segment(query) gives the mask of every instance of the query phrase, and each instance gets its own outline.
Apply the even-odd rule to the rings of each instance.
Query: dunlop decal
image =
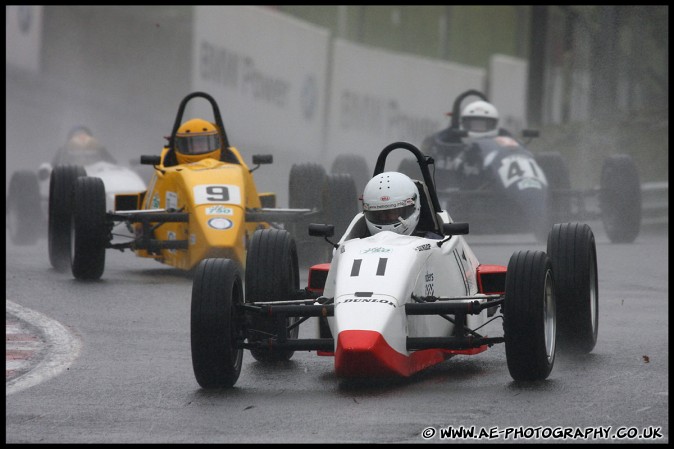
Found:
[[[376,298],[349,298],[339,302],[339,304],[350,303],[373,303],[391,305],[394,309],[397,306],[391,301],[386,299]]]

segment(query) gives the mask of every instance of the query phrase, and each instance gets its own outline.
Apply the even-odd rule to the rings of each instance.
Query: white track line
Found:
[[[40,313],[23,307],[6,299],[6,311],[20,319],[40,329],[46,341],[47,354],[32,370],[6,383],[6,396],[16,393],[45,381],[67,369],[78,356],[81,348],[81,341],[60,323]]]

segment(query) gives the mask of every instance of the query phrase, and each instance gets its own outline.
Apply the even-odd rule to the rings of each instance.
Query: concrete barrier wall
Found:
[[[450,118],[445,114],[451,111],[455,97],[467,89],[481,89],[486,74],[485,70],[391,52],[355,44],[339,39],[334,39],[329,105],[327,123],[326,162],[331,162],[337,154],[354,153],[364,155],[373,167],[378,153],[387,145],[396,141],[406,141],[419,146],[426,136],[448,126]]]
[[[318,153],[322,146],[329,38],[328,31],[276,12],[253,6],[237,5],[224,8],[220,6],[195,6],[191,67],[193,90],[202,90],[211,94],[219,102],[225,124],[233,136],[240,136],[232,144],[240,140],[248,145],[274,150],[280,157],[298,150]]]
[[[269,9],[253,6],[150,7],[146,6],[7,6],[6,99],[6,183],[16,169],[37,167],[41,162],[50,160],[73,124],[88,124],[122,163],[145,154],[158,154],[171,129],[180,100],[192,90],[205,90],[217,98],[231,142],[249,159],[255,153],[273,153],[276,161],[272,167],[263,167],[255,173],[261,189],[278,191],[280,206],[286,202],[288,172],[293,163],[311,160],[329,165],[337,154],[356,152],[372,160],[385,145],[399,139],[419,144],[424,136],[447,125],[454,97],[469,88],[483,89],[499,109],[506,127],[524,127],[526,61],[495,55],[487,70],[366,47],[332,37],[326,30]],[[566,138],[563,143],[546,141],[542,133],[541,147],[546,151],[560,147],[568,159],[572,177],[584,170],[599,173],[586,159],[591,156],[600,162],[607,148],[624,151],[637,146],[581,145]],[[648,171],[641,178],[650,180]],[[578,150],[579,146],[593,151]]]

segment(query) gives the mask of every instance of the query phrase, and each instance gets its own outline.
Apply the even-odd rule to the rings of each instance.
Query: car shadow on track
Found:
[[[377,394],[387,392],[388,390],[410,386],[423,383],[450,383],[464,381],[468,381],[478,376],[485,375],[491,368],[483,362],[460,360],[448,360],[407,377],[367,378],[339,379],[335,377],[333,372],[330,374],[338,384],[339,390],[346,393]]]

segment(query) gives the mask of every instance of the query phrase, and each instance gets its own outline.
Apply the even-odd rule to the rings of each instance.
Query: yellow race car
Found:
[[[262,164],[273,163],[272,155],[255,155],[252,159],[255,168],[249,168],[236,148],[229,144],[218,106],[211,96],[203,92],[193,92],[185,97],[180,104],[171,135],[160,156],[141,156],[141,164],[153,165],[155,171],[146,191],[116,195],[114,211],[106,211],[105,190],[102,179],[85,176],[72,176],[72,225],[57,224],[51,231],[61,241],[72,239],[69,246],[72,273],[76,279],[88,280],[101,278],[104,270],[106,249],[131,250],[139,257],[151,258],[182,270],[191,271],[202,259],[215,257],[231,259],[244,270],[249,239],[257,229],[274,227],[290,233],[291,224],[325,219],[328,211],[320,205],[309,208],[276,208],[276,193],[258,193],[252,172]],[[327,207],[352,210],[358,206],[354,186],[347,197],[343,195],[344,188],[327,179],[316,189],[328,192],[324,197],[343,198],[342,204],[329,201]],[[183,113],[188,102],[194,98],[205,98],[212,106],[214,123],[199,118],[183,122]],[[305,228],[292,231],[307,233]],[[58,198],[49,199],[58,202]]]

